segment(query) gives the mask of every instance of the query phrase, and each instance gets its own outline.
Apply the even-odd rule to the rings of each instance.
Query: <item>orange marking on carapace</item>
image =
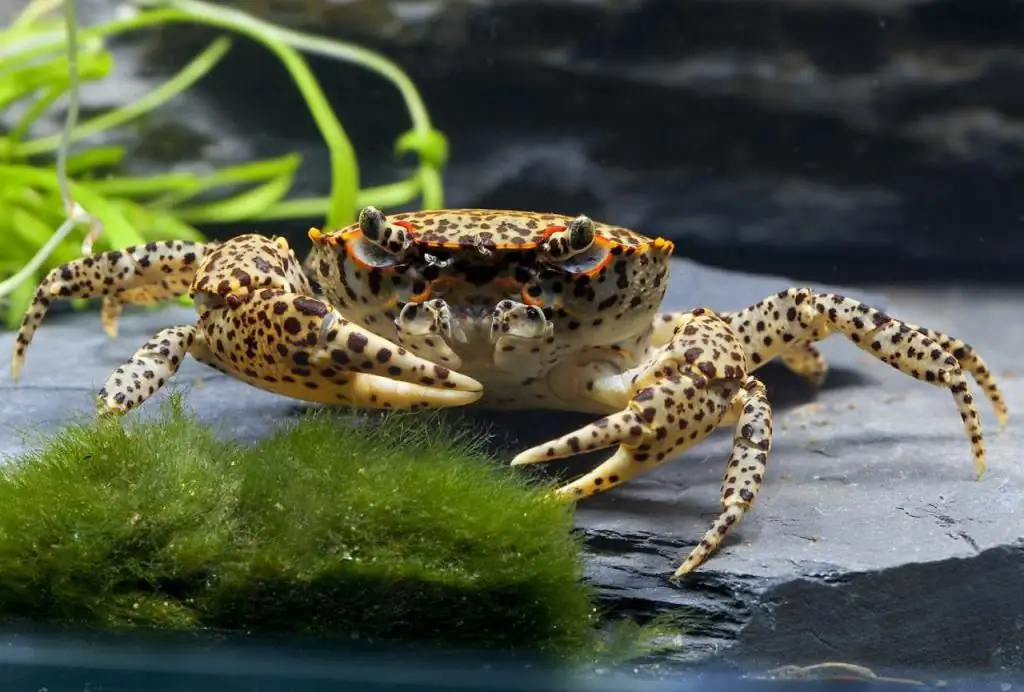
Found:
[[[522,300],[524,304],[535,307],[544,307],[544,301],[538,298],[528,295],[528,287],[524,285],[521,292]]]
[[[432,282],[426,282],[426,286],[425,290],[418,294],[409,297],[407,302],[416,303],[422,303],[429,299],[433,292],[433,286]]]

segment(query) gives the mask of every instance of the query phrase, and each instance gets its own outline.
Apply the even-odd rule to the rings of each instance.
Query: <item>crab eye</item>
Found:
[[[593,244],[596,238],[596,231],[594,222],[588,217],[584,215],[579,215],[566,226],[559,225],[549,227],[545,232],[545,236],[540,247],[550,260],[563,261],[577,254],[587,251]]]
[[[384,213],[376,207],[368,206],[359,211],[358,226],[364,238],[374,244],[391,252],[397,253],[407,248],[409,242],[407,229],[399,223],[393,224],[389,223]]]
[[[371,206],[367,206],[362,209],[359,214],[358,221],[359,228],[367,239],[379,245],[385,244],[385,238],[388,228],[386,217],[378,208]]]
[[[569,226],[568,230],[569,240],[569,245],[572,252],[577,253],[588,249],[595,239],[595,230],[593,221],[588,216],[580,215],[573,220]]]
[[[610,259],[609,243],[598,239],[595,223],[586,215],[579,215],[566,226],[555,226],[548,229],[540,247],[549,262],[557,263],[560,269],[576,274],[589,274],[599,271]]]

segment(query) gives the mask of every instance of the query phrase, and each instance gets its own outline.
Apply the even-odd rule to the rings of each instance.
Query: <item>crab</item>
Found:
[[[964,374],[969,372],[991,402],[1001,428],[1009,415],[1003,396],[982,358],[960,339],[901,321],[852,298],[801,287],[784,290],[742,310],[724,312],[702,307],[680,312],[659,312],[668,282],[673,242],[579,216],[499,210],[434,210],[388,215],[367,206],[352,225],[328,233],[311,228],[312,251],[303,264],[283,238],[249,233],[218,243],[156,242],[79,258],[52,270],[40,284],[15,339],[12,369],[17,382],[29,344],[53,300],[103,297],[102,325],[114,337],[122,307],[167,300],[187,293],[194,300],[199,322],[161,329],[111,375],[96,397],[100,412],[123,415],[152,397],[177,371],[187,356],[264,390],[312,403],[390,410],[475,405],[496,409],[556,409],[594,414],[594,422],[515,455],[513,466],[548,461],[590,451],[616,448],[598,467],[553,491],[571,501],[606,491],[679,456],[725,425],[735,432],[720,491],[721,512],[672,575],[677,579],[706,562],[752,505],[760,489],[772,443],[772,412],[764,384],[753,373],[775,358],[816,388],[825,378],[829,365],[814,344],[836,332],[905,375],[950,390],[969,439],[977,478],[984,472],[986,454],[979,416]]]

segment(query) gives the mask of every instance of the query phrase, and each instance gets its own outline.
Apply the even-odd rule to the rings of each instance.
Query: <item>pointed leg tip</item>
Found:
[[[510,462],[510,466],[522,466],[541,462],[547,460],[543,457],[539,456],[532,450],[526,450],[516,455]]]
[[[100,418],[120,417],[128,412],[131,407],[120,404],[114,401],[104,390],[95,397],[95,406],[97,414]]]
[[[556,502],[567,505],[571,505],[584,498],[584,492],[575,489],[571,489],[570,486],[564,486],[559,488],[558,488],[552,492],[552,499]]]
[[[984,475],[987,469],[987,462],[986,457],[983,456],[974,458],[974,463],[973,465],[974,469],[975,481],[980,481]]]
[[[670,581],[677,582],[685,578],[703,563],[704,559],[694,559],[694,555],[690,555],[684,560],[674,572],[670,578]]]

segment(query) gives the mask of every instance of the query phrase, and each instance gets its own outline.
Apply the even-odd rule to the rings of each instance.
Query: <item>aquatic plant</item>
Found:
[[[14,126],[0,136],[0,317],[8,327],[16,326],[38,282],[48,270],[86,251],[118,248],[159,239],[202,239],[201,227],[206,224],[277,219],[322,217],[327,228],[351,222],[360,206],[370,204],[385,208],[406,204],[419,197],[424,208],[443,207],[441,172],[447,157],[447,139],[434,128],[416,88],[398,66],[378,54],[353,44],[282,29],[238,10],[195,0],[160,0],[135,6],[135,12],[92,27],[78,27],[73,0],[33,0],[9,26],[0,29],[0,112],[21,108]],[[125,126],[157,108],[207,75],[231,48],[231,32],[255,39],[280,59],[303,96],[330,153],[331,189],[326,197],[287,199],[300,158],[295,154],[223,168],[208,174],[174,172],[152,175],[118,175],[126,154],[124,146],[98,145],[71,152],[71,146]],[[378,187],[360,189],[358,162],[352,145],[301,53],[306,52],[356,64],[389,79],[401,93],[413,126],[396,139],[395,155],[416,154],[419,163],[410,178]],[[112,36],[172,23],[193,23],[226,31],[172,77],[135,101],[78,123],[80,83],[108,79],[115,65],[105,41]],[[69,104],[62,132],[29,139],[30,130],[64,97]],[[232,192],[213,199],[204,199],[221,188]],[[63,24],[53,11],[63,6]]]

